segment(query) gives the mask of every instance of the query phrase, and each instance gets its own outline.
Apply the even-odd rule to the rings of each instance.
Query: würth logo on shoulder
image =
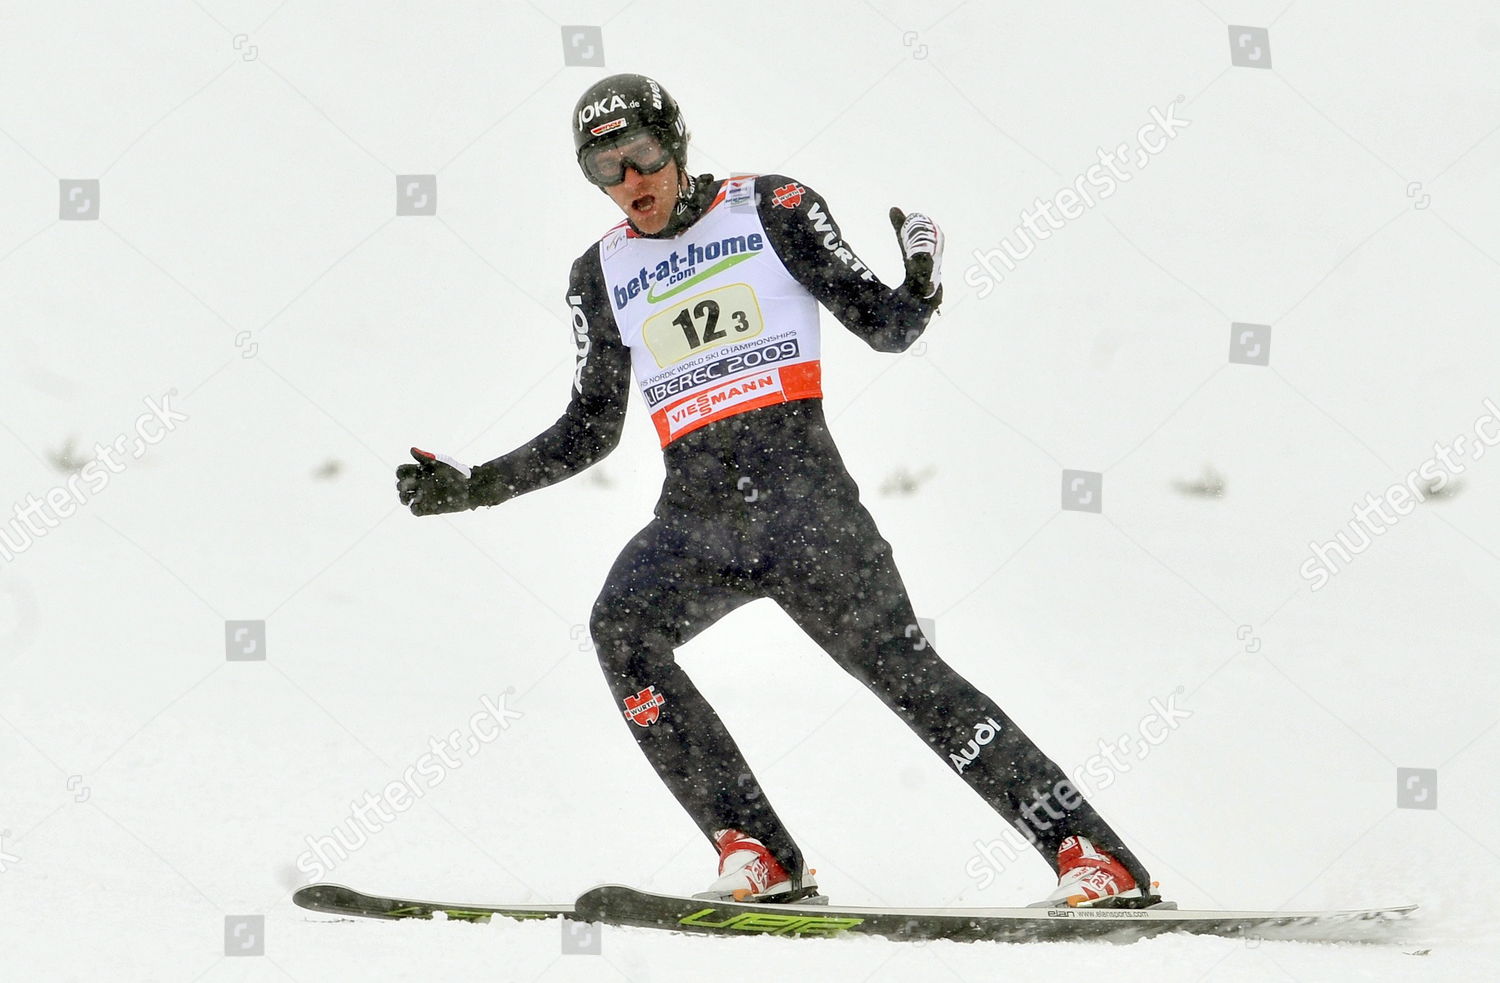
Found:
[[[777,188],[773,192],[773,201],[775,205],[789,210],[797,208],[806,192],[799,184],[792,182]]]
[[[625,716],[639,726],[646,727],[656,722],[660,715],[660,709],[666,702],[664,697],[657,693],[653,685],[639,691],[634,697],[626,697],[623,702],[625,707]]]

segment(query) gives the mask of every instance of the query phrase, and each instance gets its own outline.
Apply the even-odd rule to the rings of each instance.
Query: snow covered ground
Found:
[[[322,0],[0,5],[0,536],[0,972],[7,980],[497,980],[1490,979],[1500,945],[1482,901],[1500,873],[1494,829],[1500,756],[1500,454],[1485,455],[1500,362],[1500,15],[1491,3],[1154,2],[1149,4],[827,3],[334,3]],[[1421,903],[1403,944],[1364,947],[1165,938],[1128,946],[711,940],[606,930],[600,955],[564,954],[557,924],[329,924],[288,901],[310,872],[372,890],[477,900],[565,900],[599,880],[692,891],[709,879],[714,858],[626,737],[581,628],[616,549],[647,519],[661,475],[653,433],[637,405],[621,449],[590,474],[492,511],[417,521],[395,503],[391,471],[415,442],[480,462],[512,448],[554,420],[569,389],[568,262],[617,218],[570,163],[566,118],[583,87],[611,70],[656,75],[685,106],[698,170],[787,173],[825,193],[851,244],[891,283],[901,272],[885,213],[890,204],[931,212],[947,232],[947,304],[922,344],[900,357],[872,353],[825,316],[827,405],[838,438],[945,658],[993,695],[1065,768],[1087,768],[1093,796],[1183,906],[1296,908]],[[734,730],[836,900],[864,904],[1021,904],[1048,889],[1044,863],[1004,852],[1002,822],[768,602],[756,602],[693,642],[681,657]],[[350,803],[406,789],[409,808],[360,825]],[[1359,549],[1325,567],[1309,547],[1342,535]],[[431,744],[457,731],[461,748],[434,782]],[[395,216],[406,175],[436,175],[403,200],[436,215]],[[1087,475],[1063,509],[1064,469]],[[1350,509],[1384,496],[1386,522]],[[490,700],[506,729],[474,720]]]

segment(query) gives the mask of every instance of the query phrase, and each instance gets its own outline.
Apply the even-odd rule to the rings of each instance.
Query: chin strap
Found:
[[[678,193],[673,215],[680,215],[688,209],[696,194],[697,188],[697,178],[689,173],[687,176],[686,186],[684,188],[680,179],[678,183]],[[680,177],[683,172],[679,171]]]

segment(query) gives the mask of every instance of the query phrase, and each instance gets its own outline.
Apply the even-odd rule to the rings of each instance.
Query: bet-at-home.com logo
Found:
[[[628,281],[613,288],[616,310],[622,310],[633,300],[644,293],[648,302],[653,305],[665,301],[698,283],[755,256],[766,248],[763,235],[758,232],[745,235],[730,236],[704,244],[688,243],[685,255],[674,248],[670,256],[651,267],[643,267]],[[712,265],[700,270],[706,263]]]

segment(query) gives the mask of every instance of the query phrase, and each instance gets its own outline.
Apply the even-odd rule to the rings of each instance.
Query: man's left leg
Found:
[[[1146,870],[1057,765],[1032,742],[998,705],[945,663],[921,633],[906,589],[894,564],[891,549],[858,499],[832,502],[819,496],[791,507],[785,498],[763,527],[776,546],[777,564],[764,578],[772,597],[838,664],[871,690],[1008,822],[1024,834],[1056,872],[1059,848],[1069,836],[1084,836],[1120,861],[1146,894],[1150,883]]]

